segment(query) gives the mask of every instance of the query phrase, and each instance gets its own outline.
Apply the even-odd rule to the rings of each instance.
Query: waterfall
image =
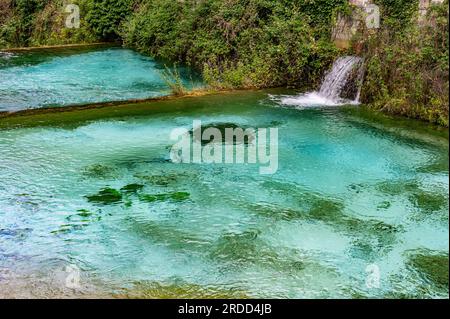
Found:
[[[291,105],[300,107],[321,106],[333,106],[345,104],[358,104],[364,74],[363,59],[355,56],[345,56],[337,59],[334,63],[330,71],[326,73],[320,89],[317,91],[307,93],[296,96],[290,96],[272,97],[278,102],[284,105]]]
[[[323,97],[337,102],[341,99],[341,94],[350,79],[350,75],[354,72],[356,66],[360,65],[362,59],[358,57],[352,56],[339,57],[336,61],[335,61],[331,70],[327,73],[319,91],[318,94]]]

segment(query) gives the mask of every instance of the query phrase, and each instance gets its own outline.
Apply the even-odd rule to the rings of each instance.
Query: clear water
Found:
[[[33,108],[58,106],[149,98],[170,94],[170,90],[160,73],[165,71],[164,64],[128,49],[111,47],[100,50],[95,48],[69,48],[0,54],[0,111],[14,111]],[[185,85],[190,88],[201,85],[199,77],[185,68],[179,68],[180,75]]]
[[[122,117],[114,117],[119,108],[111,108],[96,119],[93,115],[101,110],[68,112],[63,119],[58,113],[57,124],[51,124],[52,114],[46,114],[47,124],[6,129],[8,118],[0,122],[0,240],[0,295],[25,296],[107,296],[114,295],[136,297],[230,297],[235,296],[287,298],[448,297],[448,286],[438,285],[445,273],[440,263],[440,277],[434,278],[437,266],[431,262],[414,263],[414,256],[442,256],[448,280],[449,227],[448,222],[448,138],[429,132],[418,123],[409,126],[395,121],[382,121],[368,117],[358,111],[335,108],[297,110],[283,107],[269,98],[266,92],[247,92],[149,103],[128,106],[121,106]],[[273,176],[259,175],[258,165],[176,164],[168,162],[171,130],[176,127],[190,127],[194,118],[207,123],[232,123],[246,127],[279,127],[279,171]],[[121,197],[111,204],[87,199],[107,187],[118,190],[132,184],[144,185],[135,192],[122,190]],[[80,289],[65,288],[67,265],[76,265],[81,271]],[[365,285],[374,264],[380,270],[379,286]],[[184,191],[187,195],[149,200],[145,195],[171,194]]]

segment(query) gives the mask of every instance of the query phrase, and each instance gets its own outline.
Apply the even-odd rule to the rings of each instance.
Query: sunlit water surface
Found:
[[[133,297],[270,297],[279,298],[448,297],[448,140],[422,131],[403,128],[400,124],[376,122],[335,107],[299,110],[281,106],[262,93],[241,93],[152,103],[147,107],[154,110],[163,104],[178,111],[52,126],[0,130],[0,282],[6,295],[116,294]],[[169,162],[170,132],[177,127],[191,128],[193,119],[200,119],[205,124],[233,124],[245,127],[277,127],[279,131],[279,169],[275,175],[259,175],[259,165],[176,164]],[[73,266],[80,268],[80,287],[72,290],[70,283]]]
[[[0,111],[15,111],[24,109],[46,107],[148,98],[161,96],[169,94],[170,90],[162,75],[166,70],[163,62],[159,62],[128,49],[113,47],[107,47],[102,49],[81,47],[82,48],[63,48],[11,53],[0,52]],[[197,75],[185,68],[177,68],[186,87],[190,88],[200,86],[201,82]]]

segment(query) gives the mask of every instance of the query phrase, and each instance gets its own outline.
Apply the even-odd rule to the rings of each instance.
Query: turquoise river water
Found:
[[[212,297],[331,298],[437,298],[448,297],[449,203],[448,136],[443,136],[417,122],[375,118],[355,107],[294,108],[279,102],[278,91],[232,93],[119,106],[103,109],[46,114],[45,119],[27,116],[0,119],[0,296],[27,296]],[[201,120],[205,126],[228,127],[278,128],[278,171],[272,175],[259,175],[259,164],[177,164],[170,161],[171,130],[181,127],[191,130],[193,120]]]
[[[150,98],[169,94],[170,90],[162,76],[165,69],[164,63],[149,58],[127,49],[112,47],[70,48],[32,50],[27,52],[18,52],[0,53],[0,111],[14,111],[31,108],[60,106],[72,104],[80,104]],[[198,76],[185,68],[178,68],[184,84],[188,87],[200,86]]]

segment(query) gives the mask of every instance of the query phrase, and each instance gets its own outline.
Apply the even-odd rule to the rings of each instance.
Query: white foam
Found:
[[[359,104],[360,86],[361,78],[363,75],[362,58],[351,56],[346,56],[337,59],[334,63],[332,68],[326,75],[319,91],[310,92],[293,96],[284,95],[278,96],[270,96],[271,99],[275,101],[280,105],[287,106],[293,106],[300,109],[313,107],[334,106],[353,104]],[[359,67],[360,71],[358,75],[358,91],[355,100],[344,99],[340,97],[343,89],[349,80],[349,76],[355,67]]]

